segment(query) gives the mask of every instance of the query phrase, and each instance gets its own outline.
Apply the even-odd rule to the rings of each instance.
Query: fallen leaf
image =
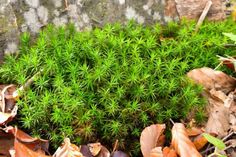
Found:
[[[207,139],[209,143],[213,144],[217,149],[223,151],[226,147],[226,146],[222,140],[215,137],[209,134],[205,133],[202,135]]]
[[[160,137],[163,133],[166,127],[165,124],[154,124],[150,126],[145,128],[142,132],[141,135],[140,140],[141,150],[144,157],[149,157],[150,155],[151,150],[159,145],[159,141],[158,141]]]
[[[177,157],[177,154],[175,150],[171,148],[167,147],[166,146],[163,150],[163,157]]]
[[[214,133],[221,137],[226,136],[230,127],[230,121],[229,116],[230,118],[230,113],[229,108],[226,107],[222,104],[221,106],[211,105],[214,107],[211,107],[209,113],[209,117],[207,123],[205,127],[206,132],[209,133]],[[214,103],[215,100],[211,99],[210,103]]]
[[[152,149],[150,153],[150,157],[165,157],[163,156],[162,147],[156,147]]]
[[[194,144],[197,150],[201,150],[208,142],[208,140],[202,135],[200,135],[196,137],[193,141]]]
[[[45,153],[35,151],[29,148],[24,144],[16,139],[14,142],[14,147],[15,157],[50,157],[44,154]]]
[[[8,134],[0,130],[0,156],[9,157],[10,157],[9,150],[13,148],[14,148],[14,136],[10,134]]]
[[[203,85],[206,90],[216,89],[217,91],[219,90],[225,93],[228,93],[234,90],[236,86],[236,79],[227,75],[224,73],[220,71],[216,71],[210,68],[204,67],[205,68],[195,69],[190,71],[187,75],[189,78],[193,80],[197,83]]]
[[[101,150],[97,156],[95,157],[110,157],[110,153],[106,147],[102,146]]]
[[[192,128],[187,128],[186,130],[187,134],[189,137],[193,136],[197,136],[203,133],[203,130],[201,128],[191,127]]]
[[[34,138],[30,136],[21,130],[15,127],[15,128],[10,126],[5,129],[6,134],[7,133],[12,134],[15,138],[17,140],[21,142],[30,149],[36,151],[48,152],[49,143],[48,140],[38,139],[40,138]]]
[[[98,155],[101,150],[102,146],[101,143],[90,143],[92,144],[88,144],[89,149],[93,156],[94,156]]]
[[[92,153],[90,151],[88,146],[86,145],[81,145],[80,147],[80,151],[84,157],[93,157]]]
[[[111,157],[129,157],[127,154],[121,151],[116,151],[112,153]]]
[[[12,93],[16,90],[15,85],[0,85],[0,92],[1,90],[0,99],[0,126],[6,125],[9,122],[16,116],[17,112],[17,108],[15,99],[12,98]]]
[[[44,154],[47,152],[48,148],[48,141],[46,140],[42,140],[37,138],[33,138],[19,129],[10,126],[1,130],[0,131],[0,144],[1,142],[0,149],[0,153],[1,155],[5,155],[7,157],[13,156],[16,157],[50,157]]]
[[[57,149],[53,156],[54,157],[83,157],[82,153],[80,152],[80,148],[75,145],[70,143],[70,139],[69,138],[65,138],[64,141],[63,145]]]
[[[172,129],[172,139],[171,144],[176,151],[178,155],[180,155],[182,157],[202,157],[200,153],[199,153],[194,145],[191,141],[188,136],[185,128],[183,124],[181,123],[175,123]]]

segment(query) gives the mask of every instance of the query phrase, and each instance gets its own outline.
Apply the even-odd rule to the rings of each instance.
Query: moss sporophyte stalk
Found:
[[[92,142],[99,140],[104,144],[111,146],[114,141],[119,139],[119,146],[134,155],[139,153],[139,139],[142,129],[150,124],[166,122],[171,118],[175,120],[185,119],[190,111],[194,111],[196,121],[201,122],[204,118],[204,107],[206,103],[201,97],[202,88],[194,84],[184,76],[189,70],[205,66],[215,68],[218,63],[216,55],[222,56],[235,54],[235,50],[231,48],[226,49],[221,45],[229,39],[221,34],[226,31],[235,33],[236,26],[232,21],[228,20],[224,22],[208,23],[203,24],[198,33],[193,35],[195,25],[191,22],[184,22],[179,25],[173,22],[162,28],[158,23],[154,26],[141,26],[131,21],[125,26],[118,24],[107,25],[102,28],[95,28],[91,31],[83,32],[77,32],[72,25],[56,28],[51,24],[41,31],[37,39],[32,44],[29,34],[25,33],[21,37],[21,45],[19,55],[6,56],[5,62],[0,69],[1,83],[10,83],[23,84],[36,73],[42,69],[44,70],[18,102],[19,109],[18,122],[23,128],[29,130],[32,134],[46,139],[50,139],[54,147],[58,146],[65,137],[69,137],[76,144]]]

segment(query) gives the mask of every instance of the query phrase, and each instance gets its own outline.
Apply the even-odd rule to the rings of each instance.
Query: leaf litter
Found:
[[[187,128],[181,123],[174,123],[171,131],[172,135],[172,139],[169,146],[165,138],[165,134],[166,124],[154,124],[145,128],[142,132],[140,138],[140,143],[141,151],[144,157],[198,157],[210,155],[235,156],[236,152],[236,100],[236,79],[220,71],[218,71],[205,67],[202,68],[194,69],[186,75],[196,83],[202,85],[204,88],[203,96],[207,99],[208,103],[207,108],[208,120],[204,127],[201,128],[194,126]],[[32,83],[36,76],[33,76],[28,82],[17,90],[16,85],[1,85],[0,88],[1,93],[0,98],[0,157],[111,157],[128,157],[129,155],[122,151],[116,150],[117,144],[111,153],[105,146],[98,142],[85,145],[77,146],[71,143],[69,138],[65,138],[63,143],[52,156],[48,150],[50,141],[37,138],[33,138],[16,127],[8,126],[6,125],[17,115],[17,107],[16,102],[20,96],[20,92],[23,92]],[[221,57],[220,61],[234,71],[235,60],[231,58],[225,58]],[[40,72],[35,75],[40,75]]]

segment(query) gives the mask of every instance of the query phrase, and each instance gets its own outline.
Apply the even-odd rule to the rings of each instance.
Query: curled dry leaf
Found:
[[[150,157],[165,157],[163,156],[162,147],[156,147],[152,149],[150,153]]]
[[[30,136],[24,132],[19,129],[15,127],[15,128],[10,126],[5,129],[6,133],[12,134],[15,138],[17,140],[20,142],[24,143],[24,145],[25,145],[29,148],[33,150],[38,151],[48,152],[49,143],[48,140],[38,139],[40,138],[34,138]]]
[[[84,157],[93,157],[92,153],[90,151],[88,146],[86,145],[81,145],[80,147],[80,151]]]
[[[199,153],[194,145],[191,141],[188,136],[185,128],[183,124],[181,123],[175,123],[172,129],[172,139],[171,144],[176,151],[179,156],[184,157],[202,157],[200,153]]]
[[[101,143],[90,143],[92,144],[88,144],[89,149],[93,156],[94,156],[98,155],[101,150],[102,146]]]
[[[166,146],[163,150],[163,157],[177,157],[177,154],[175,150],[171,148],[167,147]]]
[[[16,139],[15,138],[14,145],[14,151],[13,149],[15,156],[13,157],[50,157],[46,155],[45,154],[43,151],[35,151],[32,149],[28,147],[23,143],[19,141]]]
[[[2,154],[7,157],[13,156],[11,154],[14,154],[14,157],[49,157],[44,154],[48,151],[48,141],[30,137],[30,136],[19,129],[11,127],[8,127],[1,131],[0,132],[0,154]]]
[[[141,135],[140,140],[141,150],[144,157],[149,157],[150,155],[151,150],[159,145],[160,145],[158,139],[159,141],[160,136],[162,136],[164,131],[166,127],[165,124],[154,124],[150,126],[145,128],[142,132]]]
[[[206,90],[209,90],[214,89],[223,91],[224,93],[228,93],[236,88],[236,79],[233,78],[220,71],[216,71],[210,68],[204,67],[203,68],[197,69],[191,70],[193,71],[188,72],[187,76],[191,79],[195,81],[195,82],[204,86]]]
[[[83,156],[80,151],[80,148],[75,145],[70,143],[70,139],[69,138],[65,138],[64,140],[64,144],[60,147],[57,150],[54,154],[53,157],[83,157]]]
[[[5,125],[15,117],[17,113],[17,109],[16,102],[14,98],[12,98],[12,94],[16,89],[17,88],[13,85],[0,85],[0,92],[1,90],[0,99],[0,126],[1,126]]]

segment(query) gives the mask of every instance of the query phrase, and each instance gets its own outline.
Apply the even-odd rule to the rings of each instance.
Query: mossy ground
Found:
[[[180,24],[170,23],[164,27],[158,25],[145,27],[131,22],[124,26],[119,24],[107,25],[103,28],[96,28],[88,32],[76,32],[74,27],[70,25],[65,28],[56,28],[51,25],[41,32],[38,38],[34,43],[30,43],[30,38],[28,34],[22,35],[19,56],[9,56],[5,58],[5,62],[0,69],[1,83],[14,83],[20,85],[43,68],[42,73],[28,90],[23,94],[22,98],[18,103],[19,107],[18,122],[22,128],[30,130],[31,134],[51,140],[54,147],[58,146],[62,141],[64,137],[68,137],[76,144],[98,141],[110,145],[118,138],[121,148],[134,154],[139,153],[139,137],[143,128],[153,123],[161,123],[166,122],[171,118],[177,121],[186,117],[190,111],[196,110],[195,119],[199,122],[203,121],[205,101],[200,96],[202,88],[193,84],[185,75],[189,70],[206,66],[214,68],[219,63],[216,55],[236,55],[234,48],[225,48],[221,45],[229,41],[221,32],[235,32],[236,24],[230,20],[222,22],[211,23],[205,22],[198,33],[194,33],[195,23],[187,21]]]

